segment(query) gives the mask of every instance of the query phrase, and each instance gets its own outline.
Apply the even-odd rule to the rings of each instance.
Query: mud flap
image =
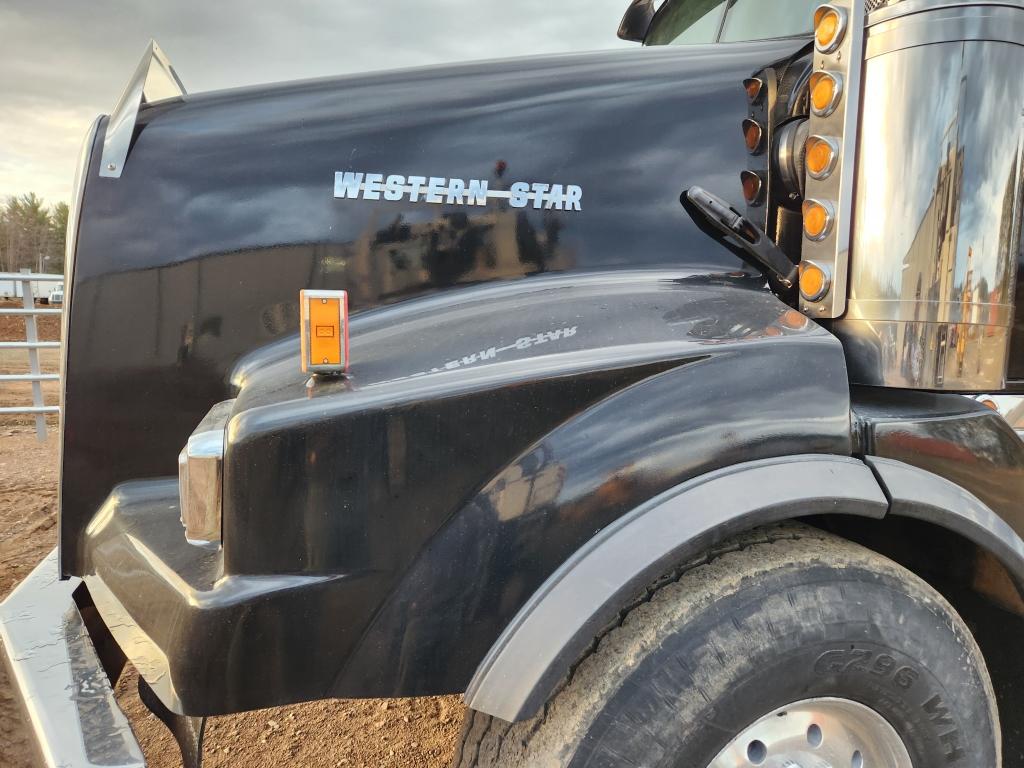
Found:
[[[147,708],[165,724],[176,740],[182,753],[183,768],[201,768],[203,740],[206,721],[206,717],[190,717],[176,714],[167,709],[145,681],[140,676],[138,686],[140,698]]]

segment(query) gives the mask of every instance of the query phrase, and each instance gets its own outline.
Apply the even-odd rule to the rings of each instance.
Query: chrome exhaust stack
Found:
[[[823,199],[835,216],[828,236],[815,240],[809,235],[806,209],[802,272],[809,271],[808,286],[821,286],[813,268],[823,268],[833,287],[833,295],[803,295],[800,308],[811,317],[836,319],[831,328],[844,341],[851,382],[877,386],[972,392],[1004,389],[1013,320],[1017,262],[1021,244],[1021,201],[1024,137],[1024,3],[899,0],[886,3],[843,0],[818,9],[836,9],[847,23],[864,25],[860,41],[854,29],[847,30],[853,49],[843,61],[843,43],[832,51],[823,50],[820,34],[815,44],[814,71],[833,72],[854,86],[836,112],[859,110],[855,120],[840,125],[834,115],[811,117],[810,133],[838,140],[841,171],[854,164],[853,173],[807,179],[808,199]]]

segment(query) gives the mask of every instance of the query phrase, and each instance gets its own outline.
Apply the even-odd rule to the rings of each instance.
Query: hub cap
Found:
[[[866,706],[850,700],[834,698],[818,698],[801,701],[774,711],[756,721],[737,736],[710,764],[707,768],[913,768],[910,757],[898,733],[881,715]]]

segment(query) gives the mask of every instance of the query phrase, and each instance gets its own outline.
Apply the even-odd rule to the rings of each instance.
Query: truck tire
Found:
[[[940,768],[991,768],[1001,766],[1000,728],[993,690],[983,657],[968,628],[944,598],[916,576],[881,555],[812,527],[790,525],[757,530],[718,546],[654,586],[597,639],[537,717],[515,725],[479,712],[468,712],[455,767],[674,766],[680,768],[744,768],[748,766],[827,765],[836,768]]]

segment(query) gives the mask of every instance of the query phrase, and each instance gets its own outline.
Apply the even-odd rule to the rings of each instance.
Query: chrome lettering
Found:
[[[467,188],[467,192],[469,200],[469,204],[473,205],[484,206],[487,204],[488,192],[488,182],[474,179],[469,181]]]
[[[549,188],[549,184],[535,183],[531,185],[534,192],[534,209],[540,209],[544,200],[545,194]]]
[[[383,178],[382,174],[366,174],[364,188],[364,199],[371,200],[379,200],[381,195]]]
[[[392,202],[406,201],[417,203],[478,206],[482,207],[493,201],[507,201],[508,207],[520,209],[531,205],[536,210],[582,211],[582,187],[572,185],[522,182],[514,182],[506,188],[491,189],[489,180],[439,177],[407,176],[403,175],[339,171],[335,173],[334,196],[340,199],[386,200]]]
[[[439,204],[444,202],[442,194],[446,192],[447,184],[445,178],[431,177],[429,181],[426,198],[425,199],[427,203]]]
[[[582,191],[581,187],[574,185],[570,185],[566,187],[566,210],[570,210],[581,211]]]
[[[530,188],[529,184],[525,182],[518,182],[511,185],[510,190],[510,206],[516,208],[523,208],[528,204]]]
[[[358,199],[360,196],[360,189],[363,179],[363,173],[341,172],[335,173],[335,189],[334,193],[335,197],[353,199]]]
[[[403,199],[405,186],[405,177],[401,175],[391,175],[387,177],[385,186],[384,199],[391,201],[398,201]]]
[[[449,180],[446,203],[462,205],[465,192],[465,184],[463,180],[454,178]]]
[[[411,187],[410,193],[410,202],[418,202],[420,198],[420,194],[424,185],[427,181],[426,177],[414,176],[410,176],[408,179],[408,183]]]

